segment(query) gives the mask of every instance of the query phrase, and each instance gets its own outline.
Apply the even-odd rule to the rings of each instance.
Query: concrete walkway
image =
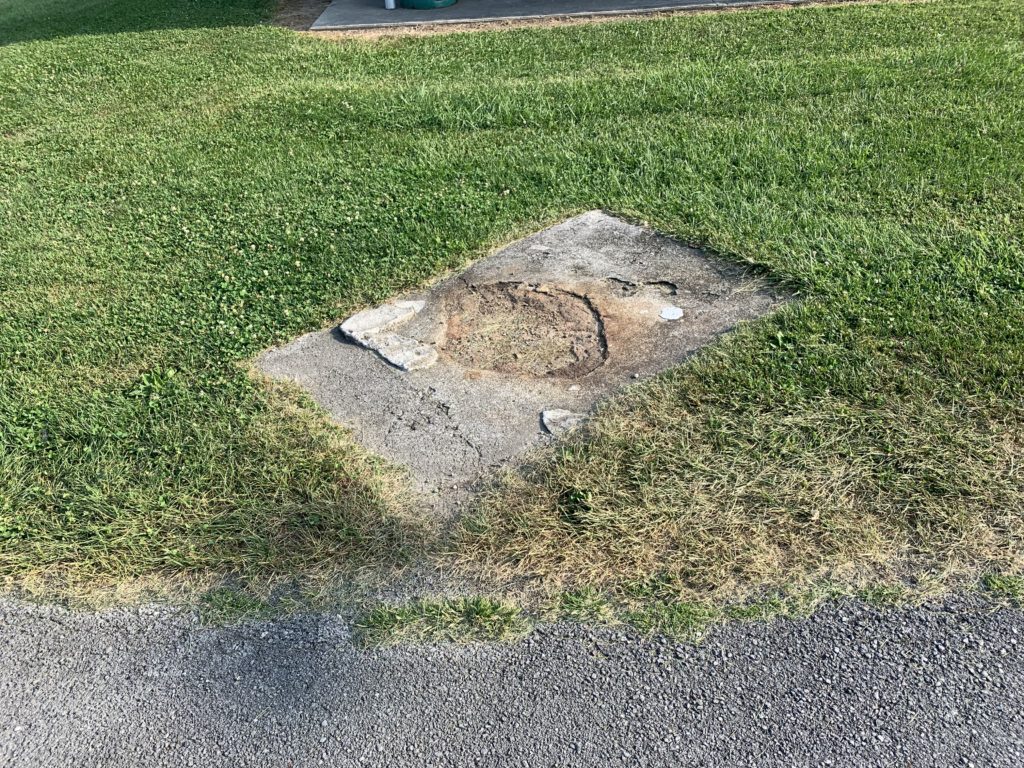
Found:
[[[312,30],[320,31],[431,24],[472,23],[505,20],[533,19],[553,17],[632,14],[691,9],[697,10],[764,5],[797,5],[803,0],[459,0],[455,5],[441,9],[422,11],[399,8],[386,11],[383,0],[334,0],[312,26]]]
[[[962,599],[942,605],[883,613],[859,604],[833,605],[809,619],[724,627],[699,647],[638,638],[624,632],[564,626],[547,629],[516,645],[395,649],[365,653],[351,647],[345,623],[327,616],[223,629],[203,629],[192,618],[157,609],[86,614],[0,601],[0,764],[8,768],[47,766],[233,766],[375,766],[759,766],[976,766],[1016,768],[1024,763],[1024,614]]]

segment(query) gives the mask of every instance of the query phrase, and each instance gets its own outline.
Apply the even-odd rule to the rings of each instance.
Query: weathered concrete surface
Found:
[[[1019,768],[1024,762],[1024,618],[1020,611],[961,601],[883,613],[859,604],[832,605],[809,619],[722,627],[698,647],[639,637],[621,630],[563,626],[546,629],[515,645],[391,649],[364,653],[349,645],[347,624],[335,617],[308,617],[222,629],[202,629],[193,619],[157,609],[76,615],[57,608],[0,601],[0,764],[7,768],[226,767],[537,767],[637,768],[641,766],[914,768]]]
[[[399,8],[392,10],[385,10],[383,0],[334,0],[313,24],[312,30],[316,31],[433,24],[470,23],[500,20],[576,16],[591,16],[648,13],[677,10],[705,10],[763,5],[797,5],[807,0],[462,0],[447,8],[423,11]]]
[[[297,382],[339,422],[351,427],[362,444],[410,469],[421,489],[437,491],[470,482],[489,469],[544,444],[552,438],[541,422],[541,412],[556,410],[583,413],[618,388],[675,365],[740,322],[757,318],[783,305],[791,297],[737,268],[674,241],[595,210],[509,245],[432,288],[395,299],[399,302],[424,302],[421,311],[380,310],[387,331],[438,352],[437,363],[423,370],[401,371],[367,349],[347,342],[338,330],[313,333],[262,355],[256,365],[270,377]],[[550,317],[550,334],[539,333],[531,318]],[[665,308],[678,308],[679,319],[663,319]]]

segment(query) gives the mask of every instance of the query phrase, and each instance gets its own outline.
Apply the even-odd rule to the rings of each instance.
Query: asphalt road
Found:
[[[548,628],[515,645],[395,649],[371,652],[354,650],[342,620],[316,616],[223,629],[202,628],[193,618],[163,609],[121,610],[92,615],[0,601],[0,766],[532,766],[1024,766],[1024,614],[962,598],[941,605],[882,613],[857,603],[829,607],[809,619],[724,627],[698,647],[566,626]]]

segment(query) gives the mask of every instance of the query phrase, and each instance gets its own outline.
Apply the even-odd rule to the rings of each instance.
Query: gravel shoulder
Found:
[[[459,765],[548,766],[818,766],[1015,766],[1024,764],[1024,613],[960,597],[942,604],[883,612],[858,603],[833,604],[807,619],[720,627],[699,647],[619,631],[565,626],[546,627],[518,644],[356,650],[342,619],[312,616],[226,628],[203,628],[193,616],[153,607],[88,614],[6,600],[0,603],[0,760],[4,766],[423,766]]]

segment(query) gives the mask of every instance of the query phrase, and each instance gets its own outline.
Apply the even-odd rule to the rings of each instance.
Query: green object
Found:
[[[421,10],[427,10],[443,8],[453,5],[458,0],[400,0],[401,8]]]

